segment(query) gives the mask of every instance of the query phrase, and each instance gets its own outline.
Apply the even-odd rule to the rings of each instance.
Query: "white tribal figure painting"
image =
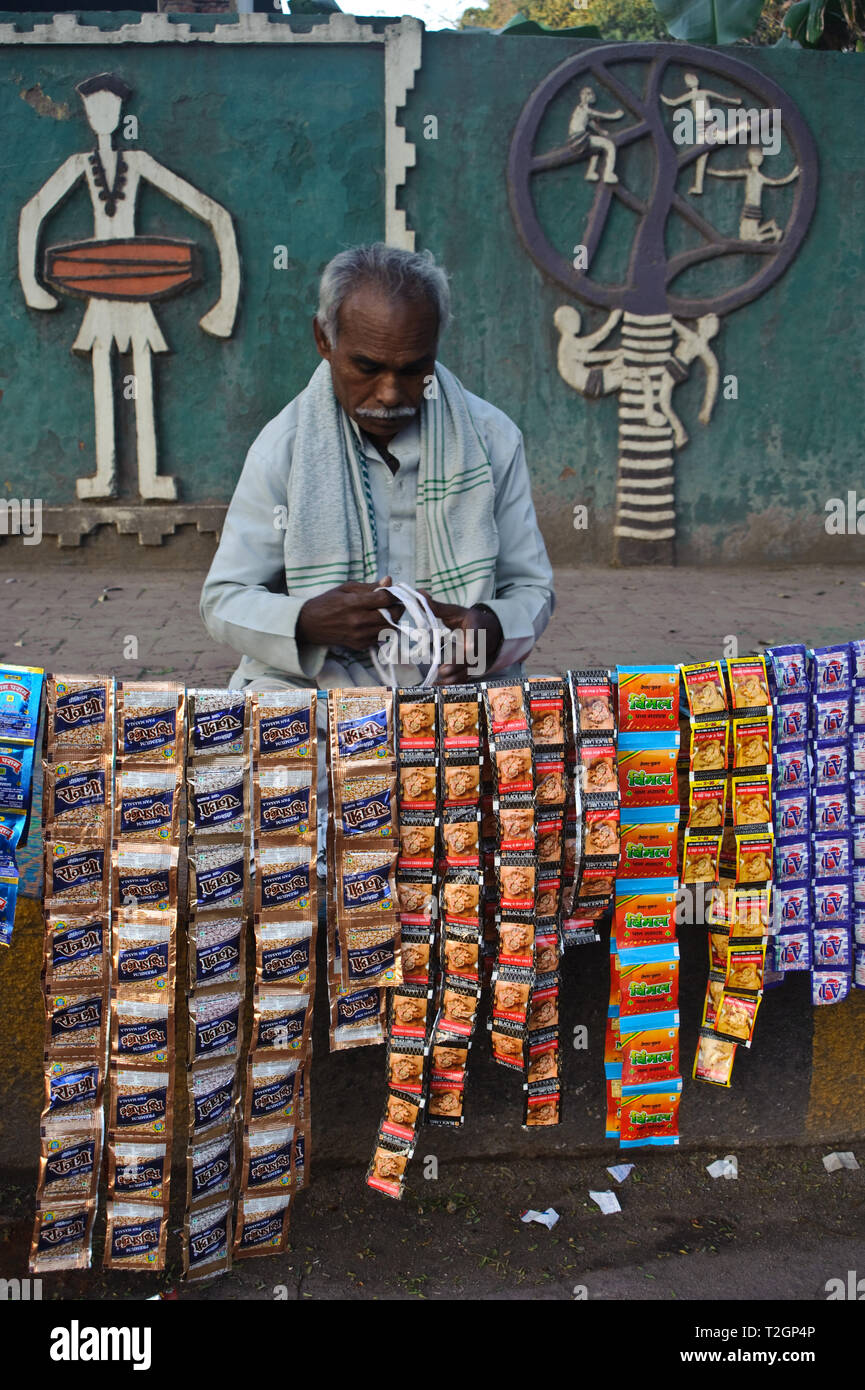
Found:
[[[717,401],[721,376],[716,349],[724,315],[762,295],[790,265],[806,233],[816,201],[817,153],[810,133],[792,100],[758,69],[723,53],[680,45],[642,43],[593,47],[560,63],[532,93],[517,122],[509,153],[508,190],[512,214],[522,243],[541,272],[592,310],[607,311],[603,323],[583,329],[585,314],[568,302],[554,310],[558,375],[587,401],[614,395],[619,408],[613,557],[623,564],[673,560],[676,534],[676,451],[688,442],[688,432],[673,404],[674,392],[699,363],[704,379],[698,422],[709,425]],[[563,197],[562,171],[587,162],[582,182],[593,186],[585,195],[571,182],[572,200]],[[739,203],[711,198],[715,187],[740,188]],[[769,202],[786,185],[792,189],[784,205]],[[544,176],[550,173],[558,192],[545,192]],[[732,146],[745,146],[736,161]]]
[[[123,105],[132,90],[118,75],[104,72],[77,85],[89,127],[96,138],[95,149],[70,155],[24,206],[19,217],[19,277],[27,305],[34,310],[55,310],[60,302],[45,285],[88,302],[72,351],[92,357],[95,418],[95,474],[75,480],[80,499],[103,499],[117,496],[117,457],[114,409],[114,353],[132,353],[137,445],[138,486],[141,499],[171,501],[177,498],[176,478],[159,473],[153,390],[152,355],[170,351],[151,305],[180,292],[201,280],[200,257],[196,243],[185,239],[136,235],[136,202],[142,182],[147,182],[209,226],[219,255],[221,287],[215,304],[198,322],[203,331],[220,339],[232,336],[240,286],[239,258],[231,215],[218,203],[141,149],[120,150],[115,139]],[[91,198],[94,238],[48,247],[40,268],[39,247],[44,221],[83,181]]]

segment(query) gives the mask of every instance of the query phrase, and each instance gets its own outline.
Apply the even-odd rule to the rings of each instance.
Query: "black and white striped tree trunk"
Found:
[[[672,424],[662,415],[659,405],[665,364],[671,361],[675,333],[671,314],[646,315],[625,312],[621,325],[624,377],[618,396],[618,460],[616,509],[614,531],[614,560],[623,565],[673,563],[676,520],[674,493],[674,440]]]

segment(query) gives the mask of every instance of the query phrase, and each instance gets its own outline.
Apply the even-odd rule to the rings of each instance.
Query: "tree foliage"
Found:
[[[607,41],[670,40],[666,19],[674,30],[699,26],[701,12],[710,17],[706,23],[723,22],[722,42],[731,42],[735,38],[753,45],[773,45],[786,39],[807,47],[848,50],[865,45],[865,0],[764,0],[762,7],[747,0],[625,0],[488,0],[487,4],[465,10],[460,19],[460,27],[502,28],[516,13],[556,30],[588,24],[595,25]],[[704,43],[714,41],[708,33],[691,40]]]
[[[607,40],[626,40],[662,39],[668,36],[665,24],[655,10],[652,0],[588,0],[583,4],[567,0],[511,0],[489,0],[487,5],[465,10],[460,19],[460,27],[474,26],[499,29],[518,12],[526,18],[556,29],[595,24]]]

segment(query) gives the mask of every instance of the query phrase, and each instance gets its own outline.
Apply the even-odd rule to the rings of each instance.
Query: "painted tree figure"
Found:
[[[613,184],[619,182],[614,170],[616,150],[613,141],[603,133],[602,122],[615,121],[624,117],[624,111],[618,110],[606,113],[594,109],[595,93],[591,87],[587,86],[581,89],[580,101],[572,113],[568,129],[568,137],[574,156],[580,156],[587,151],[592,151],[586,175],[586,181],[598,182],[597,162],[600,152],[604,157],[603,182]]]
[[[741,105],[741,97],[729,97],[712,89],[701,87],[698,75],[687,71],[684,76],[686,91],[672,98],[661,93],[661,101],[669,107],[676,108],[685,103],[690,107],[695,122],[698,126],[702,124],[713,99],[729,105]],[[703,191],[705,171],[709,156],[708,151],[698,156],[694,166],[694,180],[689,192],[695,195],[701,195]]]
[[[760,148],[749,148],[748,153],[748,167],[731,170],[709,170],[709,175],[718,178],[743,179],[745,183],[745,195],[739,223],[739,238],[744,241],[768,241],[777,242],[782,239],[783,232],[774,219],[762,222],[762,196],[764,187],[778,187],[788,184],[799,176],[798,164],[786,177],[774,179],[760,172],[765,155]]]
[[[539,85],[521,113],[510,148],[508,182],[511,207],[519,235],[535,263],[558,284],[590,306],[611,311],[603,327],[582,337],[580,316],[571,304],[559,307],[554,318],[559,333],[558,368],[565,382],[589,399],[615,394],[618,405],[618,470],[613,554],[619,563],[672,562],[676,532],[675,451],[687,442],[687,433],[672,404],[674,390],[699,362],[705,376],[700,422],[708,425],[718,393],[720,371],[711,343],[719,333],[721,316],[758,296],[781,275],[795,255],[807,230],[815,203],[817,163],[813,141],[796,107],[778,86],[755,69],[722,53],[681,45],[618,44],[590,49],[566,60]],[[724,234],[677,188],[682,172],[694,165],[691,193],[701,197],[712,154],[754,135],[757,111],[780,111],[781,129],[795,160],[793,170],[775,178],[761,172],[764,150],[749,148],[747,169],[719,171],[723,177],[744,179],[744,202],[736,234]],[[604,158],[604,172],[583,225],[571,238],[585,252],[574,264],[556,248],[539,220],[534,200],[534,179],[584,159],[591,150],[596,179],[598,158]],[[601,283],[592,273],[615,198],[637,217],[626,274],[620,284]],[[737,285],[698,295],[676,295],[673,284],[684,271],[718,257],[749,253],[763,262]],[[563,142],[539,154],[535,147],[542,119],[571,83],[581,84]],[[643,144],[651,164],[651,189],[645,198],[630,190],[620,168],[623,150]],[[793,207],[784,229],[762,212],[763,189],[793,183]],[[690,107],[697,137],[684,148],[673,141],[665,108]],[[673,213],[697,233],[701,244],[668,254],[667,223]],[[725,133],[700,136],[710,97],[732,109]],[[595,111],[602,92],[631,117],[631,123],[601,137],[592,119],[617,120],[620,113]],[[645,64],[645,80],[640,94],[616,74],[617,65]],[[669,65],[685,68],[685,92],[662,92]],[[736,86],[736,94],[718,94],[699,74],[703,70]]]

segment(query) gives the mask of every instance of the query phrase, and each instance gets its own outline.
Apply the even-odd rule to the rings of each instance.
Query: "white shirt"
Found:
[[[300,686],[330,688],[379,681],[359,652],[357,662],[347,663],[322,647],[296,639],[297,618],[306,599],[286,595],[283,521],[297,424],[298,397],[263,428],[249,451],[225,519],[219,546],[203,587],[200,613],[210,634],[244,655],[230,682],[233,688],[261,678],[275,678]],[[552,571],[535,515],[521,431],[502,411],[467,391],[466,402],[492,462],[494,511],[499,543],[495,597],[486,604],[499,617],[504,641],[490,673],[502,673],[528,655],[548,623],[553,608]],[[395,475],[368,438],[357,433],[367,460],[377,535],[378,576],[415,586],[416,493],[420,451],[419,421],[416,415],[386,446],[401,465]],[[328,499],[316,494],[304,505],[326,508]]]

